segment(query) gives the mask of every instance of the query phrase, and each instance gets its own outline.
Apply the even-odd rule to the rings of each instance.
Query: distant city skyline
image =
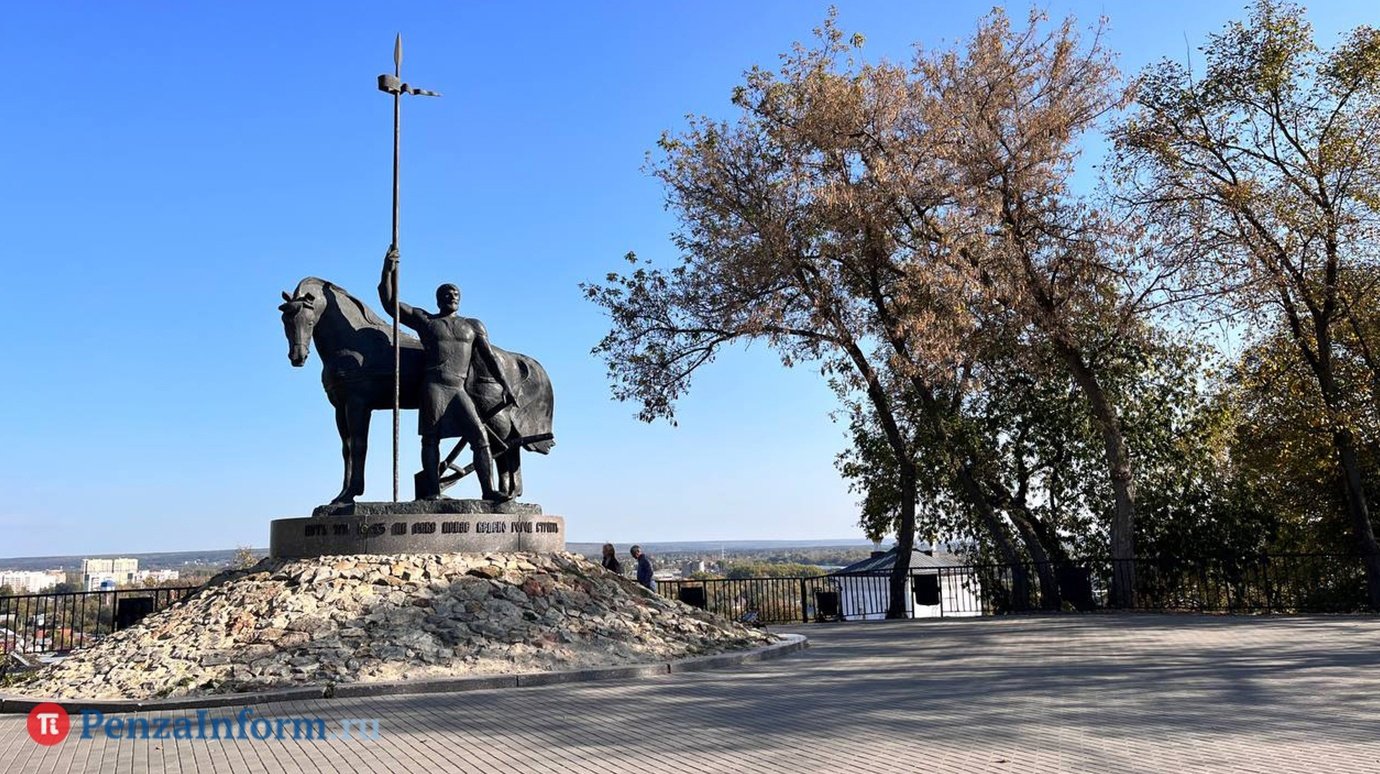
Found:
[[[446,96],[405,105],[402,194],[402,298],[430,306],[436,284],[456,281],[464,292],[461,313],[483,319],[496,345],[540,359],[554,383],[556,447],[549,458],[526,458],[526,499],[566,518],[571,542],[861,538],[856,501],[832,465],[848,439],[829,417],[835,399],[810,363],[786,370],[766,346],[732,350],[706,369],[679,407],[679,427],[639,424],[632,406],[611,403],[603,366],[588,354],[609,325],[576,287],[620,268],[628,250],[665,265],[676,256],[661,189],[641,168],[661,132],[681,130],[687,112],[733,119],[729,95],[751,65],[771,68],[794,41],[807,41],[831,3],[773,1],[747,4],[407,4],[383,20],[375,4],[23,4],[10,8],[0,37],[26,83],[7,96],[8,119],[0,125],[5,210],[10,221],[4,260],[11,333],[0,339],[0,429],[1,553],[15,556],[132,553],[266,544],[269,519],[306,515],[340,488],[339,444],[314,353],[303,369],[292,369],[275,305],[305,275],[329,278],[377,308],[374,285],[389,235],[391,105],[373,79],[390,68],[393,35],[405,36],[404,78]],[[1059,2],[1040,5],[1055,19],[1073,12],[1085,26],[1108,14],[1108,42],[1129,75],[1159,57],[1182,59],[1227,21],[1245,16],[1244,4]],[[838,3],[840,27],[867,35],[865,58],[907,59],[914,42],[937,48],[968,36],[991,3]],[[375,414],[365,500],[390,497],[390,421]],[[1374,16],[1356,3],[1311,3],[1309,15],[1324,42]],[[404,497],[418,463],[415,414],[403,417]],[[477,496],[471,479],[452,493]]]

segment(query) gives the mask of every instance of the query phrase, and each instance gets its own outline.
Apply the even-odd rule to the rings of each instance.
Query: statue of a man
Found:
[[[457,316],[461,293],[454,284],[444,284],[436,290],[438,312],[434,314],[402,303],[398,304],[398,321],[417,332],[424,350],[424,374],[419,403],[419,433],[422,439],[421,459],[424,485],[418,488],[417,499],[440,499],[440,439],[448,437],[462,437],[473,450],[475,469],[484,500],[504,500],[506,496],[496,491],[492,483],[492,460],[488,436],[472,398],[465,389],[473,355],[482,357],[499,384],[506,402],[516,404],[516,398],[492,350],[485,327],[479,320]],[[393,314],[397,290],[395,286],[396,269],[399,258],[396,247],[390,247],[385,258],[379,289],[380,300],[388,314]]]

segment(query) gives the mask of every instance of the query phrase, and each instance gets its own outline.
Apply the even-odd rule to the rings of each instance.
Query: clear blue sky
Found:
[[[446,95],[405,105],[402,297],[430,307],[435,286],[453,280],[465,290],[462,312],[485,320],[495,344],[542,360],[555,383],[557,447],[550,457],[527,456],[527,498],[566,518],[575,541],[857,537],[855,502],[831,465],[845,435],[829,418],[833,397],[808,366],[786,371],[766,347],[735,351],[708,368],[680,407],[681,427],[639,424],[631,407],[611,402],[602,365],[588,354],[607,324],[576,287],[617,268],[628,249],[668,263],[674,256],[660,188],[641,168],[660,131],[681,128],[685,113],[730,114],[729,93],[747,66],[768,64],[823,19],[827,2],[427,3],[23,3],[7,6],[0,36],[8,88],[0,121],[0,210],[7,332],[0,347],[0,556],[265,546],[269,518],[304,515],[339,489],[339,445],[315,354],[302,370],[290,367],[278,313],[279,294],[310,274],[330,279],[372,302],[381,256],[389,239],[391,104],[375,87],[375,75],[390,70],[393,34],[404,33],[404,79]],[[1050,3],[1052,16],[1111,17],[1111,40],[1128,72],[1162,55],[1177,56],[1241,11],[1241,4],[1198,2]],[[841,25],[866,34],[868,57],[905,58],[916,40],[931,46],[966,35],[990,3],[840,2]],[[390,422],[375,414],[366,500],[389,497]],[[1310,17],[1325,35],[1372,20],[1359,3],[1317,4]],[[418,467],[414,417],[404,416],[404,478]],[[475,496],[472,478],[458,496]]]

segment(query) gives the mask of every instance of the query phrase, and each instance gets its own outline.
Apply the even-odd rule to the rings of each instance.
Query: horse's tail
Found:
[[[512,353],[520,375],[522,387],[521,393],[523,403],[517,410],[522,417],[521,424],[525,435],[523,446],[526,450],[544,454],[549,453],[555,443],[552,428],[554,397],[549,377],[540,363],[526,355]]]

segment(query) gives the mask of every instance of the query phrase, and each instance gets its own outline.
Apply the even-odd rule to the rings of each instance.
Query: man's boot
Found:
[[[440,498],[440,460],[439,439],[431,439],[423,437],[421,453],[422,470],[414,479],[415,496],[417,500],[432,500]]]

